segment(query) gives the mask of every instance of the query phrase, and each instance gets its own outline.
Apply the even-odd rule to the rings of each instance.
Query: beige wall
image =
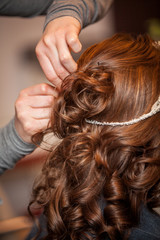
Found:
[[[1,33],[0,42],[0,108],[1,112],[0,117],[0,126],[4,125],[13,116],[14,112],[14,103],[17,97],[20,90],[26,87],[42,81],[43,81],[44,76],[39,73],[31,64],[27,63],[26,64],[21,60],[23,51],[29,47],[33,47],[40,37],[44,20],[43,18],[28,19],[0,17],[0,29]]]

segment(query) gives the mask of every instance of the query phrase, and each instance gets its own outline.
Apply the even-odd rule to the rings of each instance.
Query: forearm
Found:
[[[48,9],[46,18],[45,27],[51,20],[64,16],[71,16],[77,19],[81,24],[82,28],[86,27],[86,26],[95,22],[102,18],[107,12],[111,5],[113,1],[113,0],[64,0],[55,0]]]
[[[0,15],[3,16],[12,16],[31,17],[41,15],[46,15],[47,13],[45,24],[45,26],[51,21],[59,17],[66,16],[71,16],[77,19],[81,24],[82,28],[86,27],[86,26],[95,22],[102,18],[107,12],[111,5],[113,1],[114,0],[57,0],[13,0],[15,1],[7,0],[0,0]]]
[[[2,174],[5,170],[13,168],[14,166],[17,162],[19,160],[24,156],[30,153],[35,149],[35,145],[24,142],[17,134],[14,124],[14,119],[12,119],[8,125],[1,129],[0,130],[0,174]]]
[[[3,16],[16,16],[27,17],[31,17],[41,15],[46,15],[47,10],[53,1],[54,0],[13,0],[0,0],[0,15]]]

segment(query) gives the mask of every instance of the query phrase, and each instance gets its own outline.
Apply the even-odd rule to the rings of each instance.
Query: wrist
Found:
[[[31,136],[32,135],[30,135],[25,131],[23,126],[19,120],[18,120],[16,116],[15,115],[14,124],[15,130],[17,134],[23,142],[30,144],[32,143]]]

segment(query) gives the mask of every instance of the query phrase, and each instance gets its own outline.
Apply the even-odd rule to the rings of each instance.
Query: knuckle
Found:
[[[70,59],[70,56],[67,54],[62,54],[60,57],[60,59],[63,64],[67,63]]]
[[[68,43],[70,45],[74,45],[77,41],[77,37],[73,35],[70,37],[69,36]]]
[[[57,76],[56,75],[51,73],[52,72],[48,72],[46,75],[47,79],[52,83],[55,84],[53,83],[57,80]]]
[[[49,74],[46,74],[47,79],[51,82],[53,83],[56,79],[56,76],[52,76],[54,75],[47,73]]]
[[[51,45],[52,41],[51,37],[47,35],[46,34],[43,38],[43,42],[47,47]]]
[[[40,45],[38,44],[35,49],[35,54],[36,52],[37,57],[40,56],[41,56],[41,51],[42,53]]]
[[[64,76],[66,73],[64,69],[63,68],[59,68],[57,71],[58,75],[60,76]]]
[[[41,91],[42,93],[46,93],[49,88],[49,85],[45,83],[42,83],[40,86]]]
[[[21,109],[24,104],[24,103],[21,98],[18,98],[15,103],[16,110],[17,109]]]
[[[24,127],[26,123],[27,119],[26,113],[22,111],[18,111],[20,112],[17,112],[17,117],[22,124],[23,126]]]
[[[30,121],[26,121],[23,126],[24,130],[29,133],[33,130],[33,127],[31,122]]]

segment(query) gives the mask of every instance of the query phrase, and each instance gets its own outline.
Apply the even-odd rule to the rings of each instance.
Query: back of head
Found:
[[[78,104],[77,108],[82,112],[76,116],[76,111],[73,121],[75,125],[77,116],[78,119],[78,126],[83,126],[84,118],[93,118],[96,120],[112,122],[117,121],[121,122],[136,118],[150,111],[152,106],[156,101],[160,94],[160,88],[159,79],[160,46],[156,45],[147,35],[141,35],[135,38],[130,35],[120,34],[116,34],[115,36],[91,47],[81,56],[78,62],[78,68],[77,72],[69,76],[64,82],[62,95],[66,95],[70,101],[73,99],[73,104]],[[71,115],[72,110],[68,111]],[[75,109],[71,106],[74,112]]]
[[[100,240],[106,231],[112,240],[124,238],[129,229],[139,223],[140,205],[145,205],[150,209],[160,205],[159,195],[160,191],[160,134],[159,113],[137,123],[127,126],[106,126],[92,125],[86,122],[86,119],[92,119],[103,122],[125,122],[139,117],[149,112],[160,95],[160,47],[146,35],[133,36],[124,34],[116,34],[111,38],[92,46],[83,53],[78,62],[78,70],[64,80],[62,90],[54,107],[51,130],[63,140],[53,152],[44,167],[41,181],[35,189],[43,185],[43,199],[41,203],[49,220],[50,234],[56,236],[55,239],[61,239],[62,235],[71,239],[84,239],[84,234],[87,240],[96,235]],[[101,198],[106,203],[103,211],[100,206]],[[34,201],[41,194],[37,192]]]

